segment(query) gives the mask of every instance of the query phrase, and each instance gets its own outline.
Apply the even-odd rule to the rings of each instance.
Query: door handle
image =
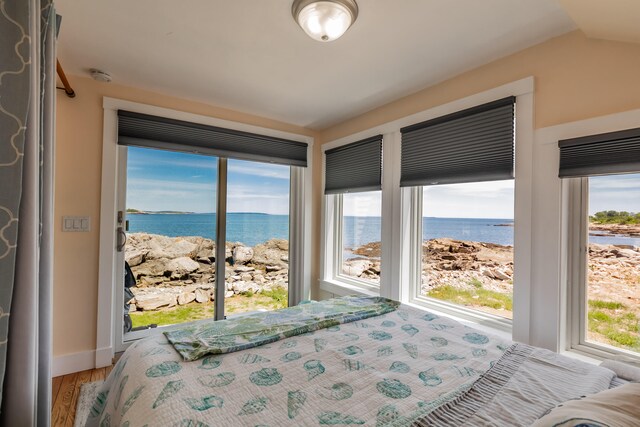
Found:
[[[122,226],[121,226],[117,228],[117,241],[116,248],[118,252],[122,252],[124,248],[127,241],[127,237],[125,232],[124,231]]]

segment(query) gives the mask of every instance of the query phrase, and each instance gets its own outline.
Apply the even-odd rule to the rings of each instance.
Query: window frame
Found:
[[[379,134],[383,135],[382,208],[382,246],[381,275],[379,295],[421,308],[436,311],[447,309],[449,314],[502,331],[510,332],[514,340],[549,348],[556,348],[555,344],[559,331],[552,336],[543,336],[542,340],[531,339],[537,333],[538,325],[531,322],[532,306],[538,302],[531,293],[533,256],[533,199],[534,195],[533,174],[534,140],[534,77],[528,77],[504,85],[432,107],[420,112],[388,122],[354,134],[343,136],[327,142],[321,146],[321,152],[350,142]],[[415,298],[416,262],[415,237],[413,233],[416,221],[416,187],[400,187],[401,128],[503,98],[516,96],[516,117],[515,190],[514,265],[514,283],[513,310],[513,320],[507,323],[500,317],[493,319],[491,315],[460,311],[455,307],[449,307]],[[343,281],[334,280],[333,272],[335,261],[331,249],[335,243],[334,231],[335,227],[334,202],[333,197],[322,195],[320,289],[326,296],[356,293],[368,293],[361,287],[355,287]],[[321,184],[324,189],[324,156],[322,156]],[[554,316],[548,316],[547,320],[552,321]]]
[[[589,200],[589,177],[563,179],[563,189],[567,196],[566,206],[568,219],[565,235],[566,241],[567,267],[567,305],[566,350],[571,350],[600,358],[608,358],[614,355],[621,355],[640,361],[640,353],[606,344],[589,341],[586,339],[588,327],[588,278]]]
[[[124,275],[123,256],[115,251],[117,221],[118,197],[122,197],[121,184],[118,175],[123,155],[117,144],[117,110],[121,109],[136,112],[164,117],[305,142],[307,146],[308,164],[306,168],[291,166],[289,230],[290,236],[289,305],[294,305],[302,300],[310,298],[311,266],[311,240],[307,237],[312,234],[311,227],[313,159],[313,137],[287,132],[201,115],[114,98],[103,97],[103,137],[100,222],[100,233],[96,335],[95,367],[111,366],[115,352],[124,351],[134,340],[124,340],[122,327],[116,327],[116,321],[122,319],[123,293],[118,279]],[[159,334],[169,329],[161,328],[146,330],[145,337]],[[195,321],[174,326],[181,327],[202,321]],[[130,338],[144,338],[136,333]]]
[[[422,266],[423,206],[423,186],[417,186],[413,195],[411,209],[412,210],[410,227],[413,238],[412,245],[411,260],[410,302],[423,307],[494,328],[504,332],[512,332],[512,320],[475,309],[425,296],[421,294],[422,276]],[[514,270],[514,281],[513,287],[515,291],[515,267]],[[514,259],[515,257],[515,244],[514,246]]]
[[[375,294],[379,294],[380,284],[374,282],[356,278],[347,275],[342,272],[343,254],[344,249],[343,242],[344,218],[343,201],[343,194],[326,195],[334,198],[333,206],[334,224],[333,234],[335,244],[332,251],[333,261],[333,268],[330,276],[334,281],[343,283],[362,290],[367,293]]]

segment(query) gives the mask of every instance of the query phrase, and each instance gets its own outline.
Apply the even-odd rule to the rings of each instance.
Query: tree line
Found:
[[[610,210],[597,212],[594,215],[590,216],[590,221],[594,223],[603,224],[640,224],[640,213],[636,213],[624,211],[619,211]]]

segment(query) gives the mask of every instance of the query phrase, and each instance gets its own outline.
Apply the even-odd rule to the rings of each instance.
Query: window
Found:
[[[325,200],[326,204],[325,221],[327,228],[325,236],[325,253],[324,278],[377,292],[380,284],[382,243],[381,232],[381,190],[382,168],[382,134],[337,147],[325,151]]]
[[[514,180],[438,185],[422,187],[422,227],[420,282],[419,295],[511,319],[513,291]]]
[[[568,190],[570,211],[568,221],[570,302],[570,338],[572,346],[589,351],[621,352],[640,356],[640,217],[640,129],[630,129],[604,134],[587,136],[559,141],[560,157],[559,177],[566,178],[564,185]]]
[[[436,304],[438,309],[454,311],[465,316],[478,317],[478,310],[485,319],[488,313],[504,327],[512,317],[514,258],[514,182],[515,146],[515,97],[508,97],[402,128],[400,186],[412,187],[411,234],[413,287],[411,294],[416,301],[425,304]]]
[[[640,174],[596,176],[583,178],[583,185],[588,186],[586,210],[583,215],[588,225],[587,250],[581,260],[586,267],[584,278],[584,298],[581,304],[583,314],[580,322],[581,335],[584,343],[607,346],[640,353]]]
[[[350,193],[342,195],[341,230],[342,243],[341,250],[337,251],[338,260],[336,264],[338,268],[336,275],[365,282],[370,285],[378,285],[380,281],[381,239],[381,191]]]

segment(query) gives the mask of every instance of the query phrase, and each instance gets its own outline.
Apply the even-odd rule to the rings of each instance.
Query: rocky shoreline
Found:
[[[423,241],[422,259],[421,294],[428,294],[430,290],[442,286],[449,286],[462,290],[472,290],[480,288],[497,292],[511,294],[513,285],[513,247],[489,243],[456,240],[445,238]],[[640,247],[628,245],[613,245],[589,244],[588,278],[589,284],[589,299],[619,302],[630,307],[637,307],[640,313]],[[380,242],[375,242],[356,248],[352,252],[359,257],[346,260],[343,266],[343,274],[375,281],[379,279]]]
[[[138,286],[130,288],[135,297],[130,304],[130,311],[142,310],[149,311],[197,302],[206,303],[214,300],[215,264],[216,257],[215,242],[210,239],[195,236],[185,237],[172,237],[143,233],[132,233],[127,235],[127,242],[125,250],[125,260],[129,263]],[[226,298],[239,294],[251,294],[273,289],[277,287],[288,289],[288,240],[274,239],[250,248],[239,242],[227,242],[225,250]]]
[[[215,241],[200,237],[171,237],[142,233],[128,234],[125,258],[129,263],[139,285],[131,289],[135,296],[131,306],[131,310],[152,310],[195,302],[206,303],[214,300],[215,264]],[[513,247],[496,244],[439,238],[423,242],[421,285],[422,295],[439,286],[449,286],[463,290],[483,289],[511,294],[513,285]],[[226,297],[242,294],[256,294],[279,287],[288,289],[288,240],[273,239],[250,248],[239,242],[226,244],[225,264],[226,268]],[[589,298],[640,305],[640,248],[628,245],[609,245],[589,244]],[[381,242],[374,242],[352,249],[353,258],[343,261],[342,274],[379,283]]]
[[[613,235],[627,237],[640,237],[640,225],[634,224],[605,224],[589,223],[589,231],[590,235],[599,236],[611,236]]]

